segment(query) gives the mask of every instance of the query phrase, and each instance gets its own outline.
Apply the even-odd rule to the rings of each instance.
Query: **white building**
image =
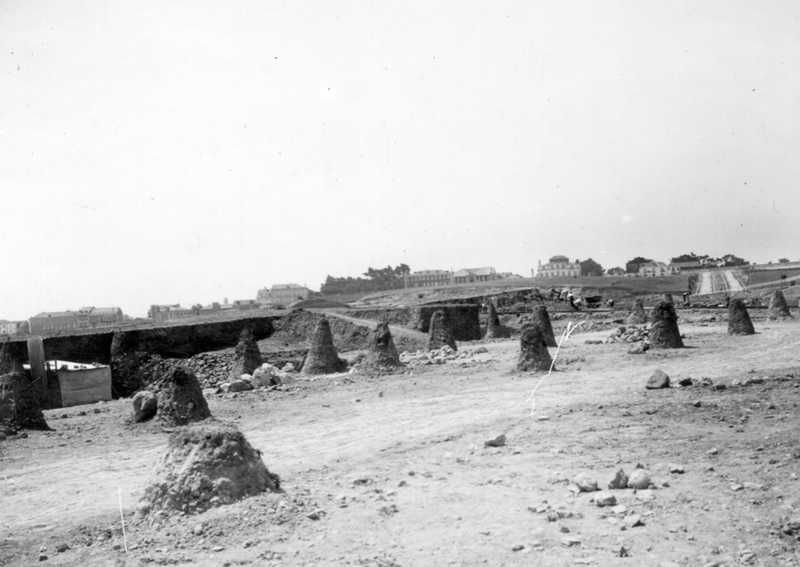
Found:
[[[432,269],[430,270],[421,270],[413,272],[407,276],[407,287],[429,287],[444,286],[452,283],[453,274],[450,270]]]
[[[19,332],[23,322],[18,321],[14,321],[0,320],[0,335],[15,335]]]
[[[639,276],[646,277],[660,277],[676,274],[675,268],[662,262],[648,262],[640,265],[639,270]]]
[[[535,277],[540,278],[567,277],[579,277],[581,274],[581,268],[579,262],[571,262],[566,256],[560,255],[556,255],[550,258],[548,262],[544,264],[539,261]]]
[[[276,306],[287,306],[295,301],[307,299],[311,293],[311,290],[298,284],[291,283],[289,284],[274,284],[270,289],[264,288],[258,291],[257,298],[258,303]]]

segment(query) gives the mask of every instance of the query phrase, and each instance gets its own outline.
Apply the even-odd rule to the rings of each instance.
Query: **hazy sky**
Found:
[[[752,261],[800,256],[800,158],[800,3],[793,1],[469,1],[277,2],[0,0],[0,229],[6,268],[0,282],[0,318],[24,318],[38,311],[112,305],[142,316],[150,303],[195,302],[254,297],[258,287],[294,281],[317,289],[327,274],[356,275],[373,266],[406,262],[414,269],[482,266],[528,275],[539,259],[558,253],[597,260],[608,267],[640,254],[661,259],[692,250],[717,255],[732,251]]]

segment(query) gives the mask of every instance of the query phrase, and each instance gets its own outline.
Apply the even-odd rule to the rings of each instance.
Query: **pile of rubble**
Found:
[[[640,326],[631,325],[627,326],[619,326],[609,337],[605,339],[605,343],[633,343],[647,340],[649,336],[649,332],[647,326]]]
[[[223,351],[207,352],[198,354],[182,361],[184,367],[192,371],[197,377],[203,388],[214,387],[227,381],[233,367],[234,359],[232,350],[227,349]]]
[[[446,345],[438,348],[427,351],[418,350],[415,352],[402,352],[400,355],[400,362],[411,367],[419,366],[443,364],[451,362],[460,362],[464,365],[485,362],[485,360],[476,359],[476,355],[488,353],[488,349],[484,347],[478,347],[474,349],[457,351]]]
[[[216,391],[220,393],[239,392],[262,388],[268,388],[284,384],[288,384],[294,381],[297,372],[295,366],[291,363],[287,363],[281,368],[268,363],[264,363],[251,374],[243,374],[237,379],[232,379],[222,382],[216,387]]]

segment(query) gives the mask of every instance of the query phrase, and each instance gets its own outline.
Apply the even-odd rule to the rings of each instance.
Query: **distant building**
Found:
[[[25,333],[27,330],[28,324],[24,321],[14,321],[0,320],[0,335],[15,335]]]
[[[608,276],[625,276],[626,272],[623,268],[619,267],[614,267],[607,270],[605,275]]]
[[[647,262],[640,264],[638,274],[643,277],[661,277],[675,274],[676,273],[673,268],[662,262],[653,262]]]
[[[582,274],[579,261],[571,262],[566,256],[560,255],[556,255],[550,258],[548,262],[544,264],[539,261],[535,277],[540,278],[567,277],[578,277]]]
[[[679,273],[685,271],[699,270],[705,267],[704,263],[699,259],[698,260],[673,262],[669,265],[674,273]]]
[[[264,288],[258,291],[255,302],[260,304],[284,307],[299,300],[306,300],[312,292],[307,287],[293,283],[288,284],[276,284],[269,288]]]
[[[407,276],[407,287],[429,287],[444,286],[453,283],[453,272],[447,270],[433,269],[431,270],[421,270],[413,272]]]
[[[101,308],[91,307],[83,307],[77,311],[47,312],[39,313],[29,319],[30,334],[37,334],[112,326],[123,322],[125,317],[121,309],[117,307]]]
[[[254,299],[246,299],[242,300],[234,300],[232,305],[234,309],[241,310],[245,310],[256,309],[260,308],[260,304]]]
[[[482,282],[500,279],[494,267],[488,266],[490,267],[468,268],[459,270],[453,273],[453,280],[455,284],[467,283]]]

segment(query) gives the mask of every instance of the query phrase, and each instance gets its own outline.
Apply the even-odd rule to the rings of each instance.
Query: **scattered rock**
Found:
[[[495,438],[484,442],[484,447],[502,447],[506,445],[506,438],[505,434],[501,434]]]
[[[669,472],[673,474],[684,474],[685,470],[683,466],[681,465],[674,464],[670,464],[669,467]]]
[[[597,481],[593,479],[586,473],[580,473],[574,477],[572,481],[575,486],[577,487],[579,492],[593,492],[599,490]]]
[[[689,377],[685,377],[687,378],[683,378],[678,382],[679,386],[684,387],[688,387],[693,385],[693,379]]]
[[[594,497],[595,502],[598,507],[607,507],[616,506],[617,502],[615,495],[610,492],[606,491],[602,491],[597,493]]]
[[[653,372],[646,384],[646,389],[661,389],[670,387],[670,378],[666,373],[659,369]]]
[[[649,473],[647,470],[638,468],[633,471],[629,477],[627,486],[628,488],[641,490],[649,487],[651,483],[651,478]]]
[[[615,474],[613,479],[608,483],[608,489],[623,489],[627,488],[628,484],[628,476],[623,469],[619,469]]]
[[[243,379],[236,380],[232,380],[228,385],[227,391],[232,393],[253,390],[254,388],[252,384],[249,380]]]

